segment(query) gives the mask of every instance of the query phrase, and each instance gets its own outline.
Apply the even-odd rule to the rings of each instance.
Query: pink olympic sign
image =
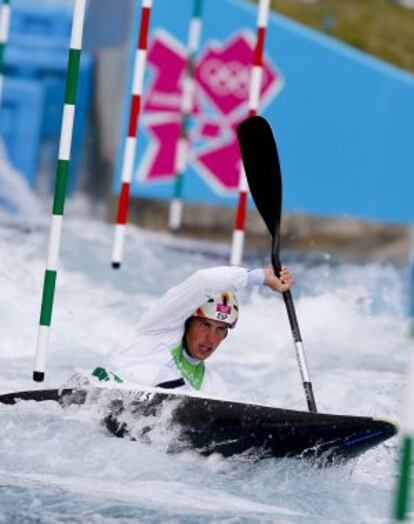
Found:
[[[191,151],[187,163],[218,194],[233,194],[238,187],[240,157],[235,132],[236,125],[247,115],[250,76],[254,45],[253,34],[242,32],[221,43],[211,41],[206,44],[195,65],[196,95],[190,134]],[[141,185],[173,180],[176,145],[180,133],[182,84],[186,61],[184,48],[175,38],[165,31],[156,31],[149,49],[147,67],[151,77],[144,96],[143,128],[149,142],[142,154],[137,175]],[[263,65],[263,76],[261,92],[261,107],[267,105],[277,94],[283,86],[282,75],[266,56]]]

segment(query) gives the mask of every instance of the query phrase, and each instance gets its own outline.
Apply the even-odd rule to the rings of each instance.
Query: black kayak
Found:
[[[138,439],[151,433],[156,420],[162,420],[167,429],[172,429],[176,437],[169,451],[195,450],[204,455],[218,453],[226,457],[238,455],[260,459],[274,457],[278,458],[289,457],[293,458],[316,459],[318,463],[327,465],[344,461],[355,457],[395,435],[397,431],[396,425],[388,421],[367,417],[314,413],[283,409],[254,404],[221,400],[162,391],[152,388],[128,390],[123,388],[58,389],[17,392],[0,396],[0,403],[11,404],[24,400],[45,401],[58,401],[63,407],[76,405],[99,406],[103,423],[114,436]]]

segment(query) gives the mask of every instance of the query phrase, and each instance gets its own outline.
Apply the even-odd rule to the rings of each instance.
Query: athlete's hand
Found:
[[[294,282],[294,280],[287,267],[286,266],[282,267],[279,277],[275,275],[273,267],[269,266],[269,267],[264,268],[265,278],[264,284],[275,291],[283,293],[290,289]]]

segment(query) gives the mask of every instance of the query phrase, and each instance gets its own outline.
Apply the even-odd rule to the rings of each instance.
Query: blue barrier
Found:
[[[38,82],[44,92],[44,102],[42,106],[41,135],[42,143],[46,143],[43,167],[49,172],[55,170],[63,108],[72,18],[72,6],[51,4],[26,0],[16,0],[13,4],[11,23],[10,40],[5,53],[5,78],[25,78],[34,82]],[[82,53],[79,75],[76,112],[68,186],[68,194],[72,193],[77,186],[84,144],[91,93],[93,61],[90,55]],[[23,173],[33,186],[33,173],[23,169]],[[10,150],[11,135],[5,137],[6,148]],[[32,110],[27,115],[27,120],[31,119]],[[15,104],[19,104],[16,93]],[[19,134],[19,129],[15,128],[15,133]],[[25,100],[20,101],[25,106]],[[20,142],[17,137],[14,142]]]
[[[289,211],[329,216],[345,216],[403,224],[414,223],[414,207],[411,202],[414,191],[414,157],[412,143],[414,132],[414,76],[274,13],[269,17],[264,60],[278,81],[262,103],[260,113],[270,120],[277,136],[284,176],[284,208]],[[242,40],[254,38],[257,6],[240,0],[209,0],[204,8],[201,50],[196,63],[199,112],[193,118],[192,148],[184,185],[184,197],[187,201],[233,205],[237,202],[237,192],[230,183],[222,184],[225,176],[235,170],[237,159],[231,137],[232,128],[247,112],[247,94],[234,111],[230,106],[237,90],[242,91],[244,76],[237,77],[233,65],[239,61],[243,66]],[[183,43],[186,39],[192,1],[183,1],[180,10],[172,10],[168,2],[154,2],[146,77],[146,86],[138,140],[138,151],[131,188],[132,195],[154,198],[171,198],[173,193],[173,144],[177,137],[179,112],[176,100],[180,90],[179,79],[183,69]],[[211,85],[207,85],[203,69],[209,60],[211,71]],[[115,191],[119,191],[121,174],[118,163]],[[156,81],[162,75],[167,77],[167,88]],[[237,38],[240,44],[238,49],[231,46]],[[126,135],[126,127],[123,123],[122,134]]]
[[[72,21],[72,6],[69,5],[45,3],[37,0],[13,0],[12,5],[12,13],[10,29],[10,43],[31,47],[46,47],[52,49],[66,49],[69,47]]]
[[[63,108],[68,55],[68,50],[48,50],[44,48],[36,48],[29,50],[22,46],[10,46],[6,49],[5,58],[5,74],[14,77],[23,77],[41,80],[45,87],[47,97],[43,122],[42,133],[44,137],[55,136],[59,134]],[[77,116],[86,112],[90,101],[92,73],[92,58],[86,54],[82,54],[79,73],[79,82],[77,96]],[[79,120],[75,124],[75,133],[82,130]]]
[[[0,127],[0,133],[5,142],[11,163],[25,175],[31,187],[35,187],[41,137],[42,117],[44,102],[44,89],[39,82],[27,79],[7,78],[4,85],[3,102],[1,110]]]

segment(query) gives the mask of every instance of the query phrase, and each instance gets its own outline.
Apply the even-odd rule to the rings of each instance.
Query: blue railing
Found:
[[[5,53],[5,77],[3,102],[0,115],[0,131],[12,164],[19,169],[33,188],[37,185],[41,161],[41,169],[54,177],[63,107],[69,46],[72,21],[72,7],[26,0],[13,0],[12,5],[10,36]],[[81,63],[70,172],[68,184],[68,194],[72,193],[77,186],[82,160],[91,94],[92,72],[93,63],[90,55],[83,53]]]

